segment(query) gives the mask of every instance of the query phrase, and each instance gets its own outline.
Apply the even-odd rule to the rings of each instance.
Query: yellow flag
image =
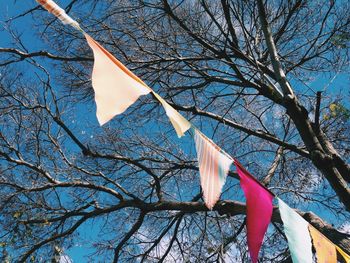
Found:
[[[350,263],[350,256],[343,251],[340,247],[336,246],[337,251],[341,254],[344,259],[346,263]]]
[[[337,261],[336,246],[331,242],[317,230],[309,224],[309,229],[313,242],[316,251],[317,263],[337,263]]]
[[[178,136],[178,137],[182,137],[187,130],[191,127],[191,123],[187,120],[177,111],[171,106],[161,97],[157,94],[157,93],[153,92],[154,96],[157,98],[164,108],[166,112],[166,113],[170,120]]]

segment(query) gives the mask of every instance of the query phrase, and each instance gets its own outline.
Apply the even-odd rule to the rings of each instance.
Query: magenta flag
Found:
[[[272,202],[274,195],[257,181],[237,160],[234,160],[235,165],[240,179],[240,183],[246,198],[247,214],[247,219],[246,223],[248,247],[251,259],[253,263],[257,262],[259,253],[263,240],[265,234],[271,219],[273,207]]]

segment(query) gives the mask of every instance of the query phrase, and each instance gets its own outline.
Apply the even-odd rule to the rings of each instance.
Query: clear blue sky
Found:
[[[0,47],[13,47],[11,36],[7,32],[4,28],[6,25],[4,21],[36,6],[36,2],[33,0],[20,1],[8,0],[0,0],[0,20],[1,24],[0,39]],[[335,74],[331,74],[327,76],[322,76],[307,84],[310,87],[306,90],[309,94],[319,90],[323,91],[327,87],[325,95],[330,94],[338,93],[342,91],[344,95],[349,96],[349,77],[344,74],[338,74],[335,78]],[[33,18],[30,14],[26,16],[16,19],[14,23],[11,24],[12,28],[22,35],[22,39],[24,42],[26,48],[31,52],[37,51],[46,45],[41,40],[36,37],[36,32],[31,31],[33,24]],[[65,251],[72,258],[75,263],[86,262],[82,257],[92,252],[93,251],[87,249],[82,242],[78,242],[76,246]],[[92,222],[83,226],[79,231],[83,239],[92,239],[97,233],[98,222]],[[95,114],[91,111],[86,112],[77,113],[83,115],[88,119],[95,119]],[[63,8],[71,1],[61,0],[57,1]],[[296,85],[304,89],[307,87],[302,83],[295,81]],[[324,215],[321,211],[317,211],[319,215],[328,217],[331,215]],[[343,102],[349,105],[348,100]],[[20,49],[20,47],[15,47]],[[82,109],[77,109],[82,111]]]
[[[0,47],[3,48],[5,47],[16,48],[24,50],[20,47],[13,45],[13,41],[11,35],[6,30],[6,25],[5,21],[37,6],[36,0],[17,1],[11,0],[0,0]],[[96,220],[83,225],[79,230],[80,238],[77,239],[76,245],[71,248],[66,250],[65,253],[72,259],[74,263],[82,263],[86,262],[85,256],[91,254],[93,251],[84,246],[85,242],[82,240],[93,240],[95,235],[97,235],[97,231],[99,223],[98,220]],[[27,48],[29,52],[34,52],[40,50],[44,47],[48,48],[42,40],[37,38],[37,32],[30,30],[34,26],[34,21],[32,15],[28,15],[17,19],[11,24],[11,28],[20,34],[25,47]],[[87,111],[82,107],[78,107],[78,111],[77,114],[85,119],[93,120],[97,124],[94,110]],[[80,135],[81,137],[85,136],[89,136],[88,133],[84,132],[84,125],[82,125]],[[63,7],[71,1],[56,1]],[[45,64],[45,60],[38,60],[42,61],[50,70],[50,63],[47,59]],[[48,12],[47,17],[52,17]],[[32,72],[27,73],[32,75]],[[84,124],[84,121],[80,122]]]

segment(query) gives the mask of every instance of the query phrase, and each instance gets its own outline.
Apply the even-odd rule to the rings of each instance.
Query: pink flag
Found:
[[[269,223],[271,219],[273,207],[272,202],[274,196],[271,192],[266,189],[246,170],[242,166],[237,160],[233,160],[236,166],[237,172],[240,177],[240,183],[243,190],[246,198],[247,212],[247,221],[246,225],[247,231],[248,246],[251,258],[253,263],[257,263],[258,256],[263,239]]]
[[[219,200],[222,188],[225,182],[230,166],[232,163],[232,159],[227,156],[217,145],[195,128],[193,130],[199,166],[200,174],[200,179],[205,203],[208,208],[212,209],[217,201]]]
[[[92,76],[92,85],[94,89],[97,109],[97,117],[100,125],[102,125],[114,117],[114,116],[123,112],[137,100],[141,95],[145,95],[151,92],[151,89],[141,80],[129,70],[119,61],[99,44],[87,34],[85,34],[86,39],[94,54],[94,66]]]

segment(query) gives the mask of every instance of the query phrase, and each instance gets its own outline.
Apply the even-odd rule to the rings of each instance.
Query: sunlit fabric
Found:
[[[72,259],[68,256],[66,255],[61,255],[59,261],[59,263],[73,263]]]
[[[350,263],[350,256],[343,251],[340,247],[336,246],[336,249],[343,258],[346,263]]]
[[[157,98],[164,108],[168,117],[174,128],[179,138],[183,136],[186,131],[191,127],[191,123],[185,119],[182,115],[171,106],[161,97],[157,94],[158,93],[153,92],[154,96]]]
[[[209,139],[198,130],[193,128],[194,137],[198,160],[200,174],[200,178],[203,195],[206,206],[210,209],[212,209],[217,201],[219,200],[222,188],[225,182],[230,166],[232,163],[232,159],[222,152],[222,150]]]
[[[92,74],[92,84],[95,94],[95,98],[97,109],[97,118],[101,126],[110,120],[115,116],[122,113],[138,99],[142,95],[150,93],[151,89],[129,70],[118,60],[87,34],[85,34],[86,39],[94,54],[94,66]]]
[[[247,223],[246,221],[247,235],[248,247],[251,259],[253,263],[257,262],[259,253],[263,240],[264,236],[266,232],[271,219],[273,207],[272,202],[273,196],[270,192],[260,185],[248,171],[236,160],[233,160],[236,166],[237,172],[240,178],[240,183],[246,198],[247,212]]]
[[[67,15],[65,11],[54,2],[51,0],[35,0],[41,5],[48,11],[54,15],[61,20],[63,24],[67,24],[72,26],[78,29],[80,29],[79,24],[69,16]]]
[[[289,248],[291,255],[293,263],[312,263],[312,247],[310,235],[308,229],[309,223],[305,220],[296,212],[286,204],[282,200],[278,199],[279,210],[284,227],[284,231],[286,235],[288,242]]]
[[[309,229],[316,252],[317,263],[337,263],[337,258],[336,249],[335,245],[331,242],[317,230],[309,224]]]

